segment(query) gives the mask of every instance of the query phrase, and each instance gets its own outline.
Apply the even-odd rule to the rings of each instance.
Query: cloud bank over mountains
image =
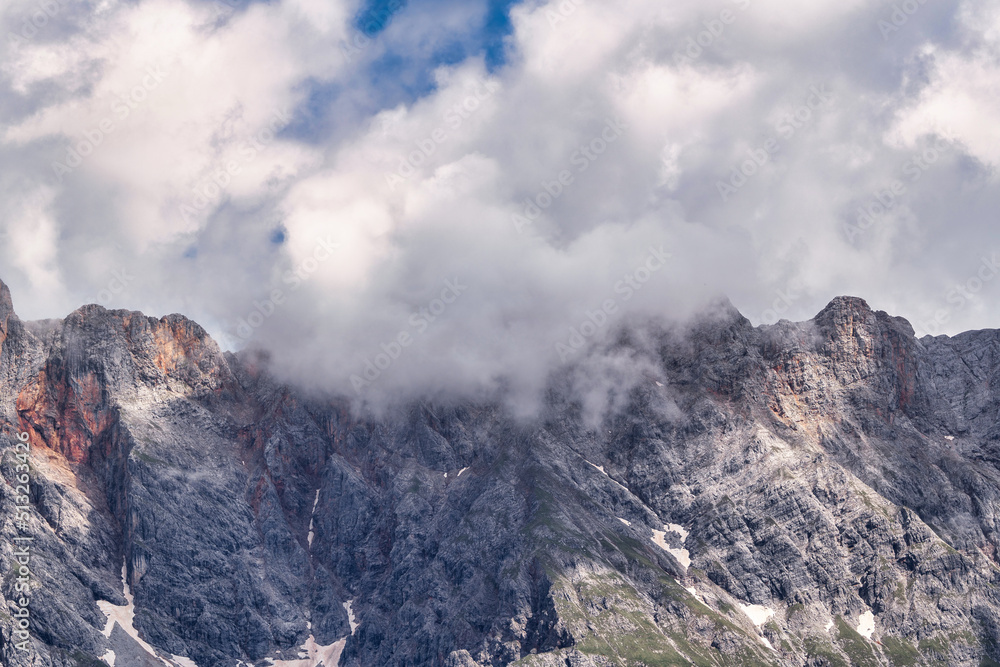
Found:
[[[860,294],[875,307],[909,318],[920,335],[998,326],[1000,242],[995,233],[1000,152],[1000,2],[733,1],[565,0],[504,5],[505,29],[489,35],[503,58],[491,57],[483,34],[499,10],[494,2],[408,2],[391,13],[338,0],[252,2],[19,0],[3,6],[0,69],[0,277],[10,285],[22,317],[59,317],[88,301],[160,315],[180,311],[202,323],[227,347],[262,346],[286,375],[327,389],[378,396],[402,390],[488,392],[501,385],[535,392],[548,371],[572,358],[573,342],[600,338],[631,317],[683,318],[724,294],[755,323],[811,317],[835,294]]]

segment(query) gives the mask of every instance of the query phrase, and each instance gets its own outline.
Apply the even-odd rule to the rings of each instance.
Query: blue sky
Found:
[[[359,69],[356,76],[365,82],[366,95],[360,100],[350,96],[355,89],[342,84],[311,81],[303,83],[308,92],[308,100],[301,108],[299,122],[289,129],[300,139],[322,141],[336,130],[337,100],[344,96],[356,113],[369,114],[400,104],[410,104],[435,90],[434,72],[441,66],[453,66],[471,58],[482,59],[490,73],[502,68],[506,62],[505,39],[511,35],[510,8],[516,4],[510,0],[467,2],[459,0],[426,0],[422,1],[372,0],[358,9],[351,26],[355,36],[361,34],[379,43],[359,50],[352,48],[353,39],[348,38],[346,48],[356,54]],[[383,34],[397,22],[401,31],[407,30],[409,14],[428,16],[455,14],[455,7],[461,7],[461,13],[471,15],[463,30],[456,30],[446,23],[428,22],[419,37],[419,48],[414,50],[412,41],[397,45]],[[378,51],[377,56],[366,58],[368,47]]]
[[[517,3],[510,0],[490,0],[481,4],[483,18],[479,29],[466,34],[447,35],[442,40],[441,49],[429,65],[452,64],[468,57],[481,54],[491,70],[505,63],[504,39],[511,34],[510,8]],[[396,14],[409,3],[398,0],[372,0],[361,9],[354,24],[355,28],[370,35],[376,34],[386,28]],[[445,13],[451,10],[448,2],[425,2],[413,3],[413,10],[431,13]]]

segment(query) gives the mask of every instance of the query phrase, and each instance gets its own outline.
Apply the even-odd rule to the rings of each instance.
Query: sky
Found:
[[[724,296],[755,324],[809,319],[836,295],[850,294],[911,322],[919,336],[1000,327],[1000,186],[1000,1],[726,0],[562,0],[527,2],[468,0],[212,0],[7,0],[0,11],[0,278],[10,286],[18,313],[25,319],[58,318],[89,302],[160,316],[179,311],[202,324],[226,349],[262,348],[285,378],[363,398],[434,391],[489,392],[501,387],[537,392],[549,373],[631,318],[685,319]]]

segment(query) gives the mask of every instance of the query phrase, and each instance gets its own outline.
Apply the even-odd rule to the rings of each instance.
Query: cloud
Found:
[[[161,313],[177,309],[201,321],[230,347],[264,346],[284,377],[374,402],[437,391],[487,396],[504,387],[531,403],[552,371],[572,362],[560,349],[586,326],[588,343],[606,340],[619,325],[650,316],[681,320],[725,293],[755,322],[810,317],[836,294],[852,293],[912,321],[920,334],[994,325],[1000,287],[989,280],[970,291],[985,253],[993,252],[992,217],[997,201],[995,133],[998,19],[996,3],[925,4],[885,32],[893,12],[880,3],[821,1],[803,7],[774,0],[687,2],[569,0],[513,5],[504,65],[490,69],[474,43],[488,6],[410,3],[358,49],[355,4],[310,0],[287,0],[237,7],[170,0],[98,5],[58,28],[58,40],[40,36],[8,48],[0,74],[2,227],[6,238],[1,261],[20,270],[8,280],[26,316],[52,316],[105,289],[116,269],[135,275],[110,303]],[[651,252],[670,256],[652,271]],[[4,24],[15,27],[23,14],[8,12]]]
[[[20,210],[5,212],[13,219],[6,237],[6,244],[14,261],[14,268],[18,271],[34,286],[38,292],[51,298],[58,297],[61,280],[59,268],[57,264],[57,245],[56,222],[53,217],[51,207],[54,194],[51,188],[42,185],[20,200]]]

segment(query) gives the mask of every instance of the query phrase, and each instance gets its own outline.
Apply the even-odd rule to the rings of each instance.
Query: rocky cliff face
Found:
[[[61,321],[22,323],[0,283],[0,549],[4,562],[0,592],[0,663],[7,665],[199,665],[391,666],[824,665],[990,665],[1000,661],[1000,571],[997,552],[1000,503],[1000,333],[991,331],[916,340],[907,322],[870,309],[861,299],[838,298],[811,321],[756,328],[728,307],[688,327],[638,326],[554,376],[544,415],[531,421],[514,419],[497,405],[406,405],[378,418],[353,415],[345,402],[314,398],[270,379],[262,359],[224,354],[199,326],[179,316],[158,319],[88,305]],[[33,535],[30,651],[17,649],[14,536]],[[15,522],[17,432],[31,434],[31,506],[27,526]]]

